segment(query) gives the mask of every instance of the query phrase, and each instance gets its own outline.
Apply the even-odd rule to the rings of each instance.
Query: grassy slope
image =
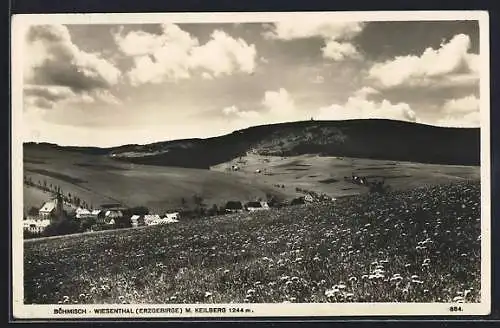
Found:
[[[281,191],[273,189],[254,180],[206,170],[163,167],[145,166],[133,164],[116,162],[104,156],[44,148],[28,147],[25,151],[24,173],[35,182],[47,180],[47,184],[55,184],[60,185],[66,195],[69,192],[96,206],[106,202],[121,202],[128,206],[143,205],[150,207],[153,211],[163,211],[180,206],[182,196],[190,203],[194,194],[201,194],[209,207],[215,203],[219,205],[230,199],[250,200],[259,197],[265,197],[266,192],[281,193]],[[29,191],[25,190],[25,206],[40,206],[40,196],[38,192]]]
[[[467,179],[480,179],[480,169],[476,166],[461,166],[426,164],[380,160],[328,157],[323,157],[312,155],[305,155],[289,157],[263,156],[250,154],[239,159],[211,167],[212,170],[226,172],[233,165],[238,165],[241,170],[231,173],[236,176],[247,177],[259,177],[260,181],[269,185],[284,184],[286,192],[293,192],[296,187],[326,194],[336,197],[367,192],[367,188],[344,181],[344,177],[354,174],[370,177],[386,177],[386,183],[395,190],[402,190],[427,185],[447,183]],[[261,170],[261,173],[256,173],[256,170]]]
[[[25,241],[25,303],[58,303],[68,296],[69,303],[147,303],[242,302],[246,300],[252,302],[328,302],[325,292],[341,282],[347,284],[344,295],[339,294],[328,301],[344,302],[349,291],[354,302],[450,302],[460,292],[471,290],[465,301],[478,302],[480,295],[480,188],[479,183],[457,183],[453,185],[418,189],[381,196],[367,195],[339,200],[334,204],[296,207],[257,213],[227,216],[172,225],[123,230],[106,233]],[[374,260],[384,267],[384,277],[378,280],[366,278],[375,270]],[[389,280],[397,272],[404,279],[398,284]],[[412,282],[411,275],[418,275],[418,282]],[[423,250],[419,248],[424,240],[428,240]],[[429,260],[428,267],[422,265],[425,259]],[[253,296],[247,294],[250,289],[254,290]],[[206,292],[213,294],[205,298]]]

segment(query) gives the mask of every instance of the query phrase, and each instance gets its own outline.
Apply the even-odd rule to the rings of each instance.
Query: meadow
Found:
[[[480,183],[476,181],[463,181],[450,184],[422,187],[385,194],[367,194],[343,198],[329,203],[293,206],[262,212],[245,213],[195,220],[171,225],[148,227],[24,241],[24,303],[29,304],[152,303],[218,303],[345,302],[480,302]]]
[[[153,166],[127,163],[116,161],[104,155],[99,155],[82,152],[31,146],[25,149],[24,156],[24,175],[36,184],[46,182],[47,186],[54,185],[60,186],[64,194],[77,196],[88,204],[96,208],[105,203],[120,203],[127,207],[146,206],[154,213],[163,213],[170,210],[180,208],[183,204],[182,199],[184,198],[188,206],[192,206],[194,194],[202,197],[205,204],[210,207],[214,204],[221,205],[230,200],[235,199],[245,201],[263,198],[270,194],[285,198],[290,195],[282,195],[283,191],[260,182],[257,178],[239,177],[225,173],[199,169]],[[51,195],[45,195],[35,188],[24,185],[24,206],[25,210],[33,206],[39,208],[44,202],[49,200]]]

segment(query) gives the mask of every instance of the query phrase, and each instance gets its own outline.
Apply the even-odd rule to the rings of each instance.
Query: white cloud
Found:
[[[473,112],[479,112],[479,100],[475,95],[470,95],[462,98],[447,100],[444,105],[444,111],[449,114],[461,114]]]
[[[226,115],[229,115],[234,114],[239,112],[238,108],[237,107],[233,105],[233,106],[223,108],[222,112]]]
[[[285,88],[281,88],[277,91],[266,91],[263,98],[262,103],[272,116],[276,118],[287,116],[291,113],[296,112],[295,102]]]
[[[211,34],[210,39],[207,43],[200,45],[198,39],[173,24],[163,24],[161,34],[153,34],[142,31],[131,31],[124,35],[121,29],[114,37],[119,49],[126,55],[134,57],[134,66],[128,73],[131,83],[135,85],[146,83],[159,83],[169,79],[175,80],[189,78],[193,70],[203,70],[202,78],[207,78],[221,75],[230,75],[235,72],[252,73],[255,69],[257,54],[255,45],[250,45],[240,38],[236,39],[220,30],[216,30]]]
[[[261,124],[265,122],[265,118],[259,112],[250,110],[251,111],[240,110],[237,106],[233,105],[232,106],[226,107],[222,109],[223,115],[229,119],[226,125],[225,129],[234,130],[242,129]]]
[[[359,98],[365,98],[371,95],[379,94],[381,92],[371,87],[365,86],[360,89],[356,91],[355,91],[354,95]]]
[[[428,48],[419,56],[414,55],[398,56],[391,60],[373,65],[369,72],[370,77],[373,78],[380,83],[382,87],[389,88],[401,86],[426,86],[457,85],[473,83],[477,83],[478,75],[478,55],[474,54],[468,52],[470,48],[470,38],[468,35],[460,34],[455,36],[447,43],[442,43],[439,49]]]
[[[321,19],[301,20],[294,19],[281,21],[270,25],[265,25],[266,30],[263,36],[268,39],[276,39],[288,41],[291,40],[316,37],[322,38],[326,44],[321,49],[323,57],[336,61],[340,61],[349,58],[360,58],[361,56],[353,43],[348,41],[360,33],[364,27],[364,23],[360,22],[341,22],[333,20],[330,18],[325,18]]]
[[[292,40],[295,39],[315,37],[320,37],[324,39],[339,40],[349,39],[355,36],[361,32],[364,26],[364,24],[360,22],[340,22],[330,18],[324,18],[322,19],[311,19],[307,20],[293,19],[284,20],[276,23],[264,26],[267,30],[264,34],[264,36],[270,39]]]
[[[449,99],[444,103],[442,113],[442,118],[437,121],[437,124],[442,126],[463,127],[480,127],[480,107],[479,100],[475,95],[470,95],[465,97],[456,99]]]
[[[202,68],[210,71],[216,76],[223,74],[230,74],[235,71],[240,71],[246,73],[252,73],[255,68],[256,52],[255,45],[249,45],[242,39],[235,39],[228,35],[222,31],[217,30],[212,33],[210,41],[203,45],[191,49],[189,60],[190,67],[197,68]]]
[[[401,120],[405,121],[416,122],[417,118],[415,113],[407,103],[401,103],[393,104],[389,101],[384,99],[380,102],[369,100],[366,99],[366,94],[359,94],[349,97],[345,104],[341,105],[335,104],[325,107],[319,109],[315,118],[321,120],[338,120],[361,119],[370,119],[374,118],[383,119]]]
[[[322,49],[323,56],[334,60],[339,61],[343,60],[347,58],[356,58],[361,56],[354,45],[348,42],[338,42],[330,39]]]

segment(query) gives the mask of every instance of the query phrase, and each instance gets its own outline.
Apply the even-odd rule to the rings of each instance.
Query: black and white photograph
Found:
[[[446,12],[344,12],[149,14],[14,15],[12,30],[12,192],[13,306],[15,317],[45,319],[303,316],[446,315],[477,315],[490,313],[490,249],[489,38],[487,13],[478,11]]]

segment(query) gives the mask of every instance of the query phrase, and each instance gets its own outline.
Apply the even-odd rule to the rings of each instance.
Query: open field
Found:
[[[134,164],[114,160],[106,156],[45,147],[36,148],[32,146],[25,151],[24,167],[25,175],[32,178],[34,183],[46,181],[48,185],[59,185],[66,194],[76,195],[95,207],[103,203],[122,203],[128,206],[147,206],[153,211],[161,212],[182,207],[181,199],[185,198],[188,207],[194,194],[202,195],[207,206],[222,205],[229,200],[247,201],[266,197],[266,193],[289,199],[301,195],[295,188],[300,188],[326,194],[335,197],[365,193],[367,188],[343,181],[345,176],[356,174],[371,177],[385,177],[388,184],[395,190],[417,187],[425,185],[479,178],[480,170],[477,166],[438,165],[377,160],[305,155],[291,157],[267,156],[251,154],[214,166],[209,170]],[[24,187],[24,206],[25,210],[32,206],[38,207],[51,196],[32,187]],[[241,171],[235,172],[227,171],[233,165],[238,165]],[[259,168],[261,173],[254,173]],[[283,184],[284,188],[276,187]]]
[[[32,147],[24,153],[24,174],[35,183],[46,181],[48,185],[59,185],[65,194],[75,195],[96,207],[104,203],[122,203],[127,206],[146,206],[153,211],[162,212],[180,207],[182,197],[189,204],[195,194],[201,195],[208,206],[225,204],[227,200],[253,200],[257,198],[265,198],[267,193],[282,195],[283,191],[260,183],[257,178],[238,177],[226,173],[214,172],[208,170],[150,166],[119,162],[114,161],[106,156],[46,148],[36,149]],[[43,196],[36,188],[24,187],[24,205],[26,209],[32,206],[40,207]],[[47,194],[44,200],[48,200],[51,195]]]
[[[277,184],[285,185],[284,193],[293,193],[297,187],[304,189],[327,194],[333,197],[337,197],[349,195],[354,195],[367,192],[367,188],[344,181],[344,177],[354,174],[371,178],[377,178],[382,177],[386,179],[386,183],[394,190],[401,190],[428,185],[447,183],[457,181],[480,178],[480,167],[474,166],[442,165],[392,161],[337,157],[328,157],[313,155],[305,155],[289,157],[275,156],[263,156],[251,153],[234,160],[211,167],[212,171],[229,172],[235,176],[254,178],[258,177],[260,182],[272,186]],[[233,171],[229,170],[234,165],[238,165],[239,171]],[[260,169],[260,173],[255,172]]]
[[[480,182],[457,182],[453,184],[414,189],[382,195],[368,194],[340,199],[336,202],[209,218],[169,225],[122,230],[105,233],[24,241],[24,301],[29,304],[84,303],[131,303],[328,302],[479,302],[480,295]]]

